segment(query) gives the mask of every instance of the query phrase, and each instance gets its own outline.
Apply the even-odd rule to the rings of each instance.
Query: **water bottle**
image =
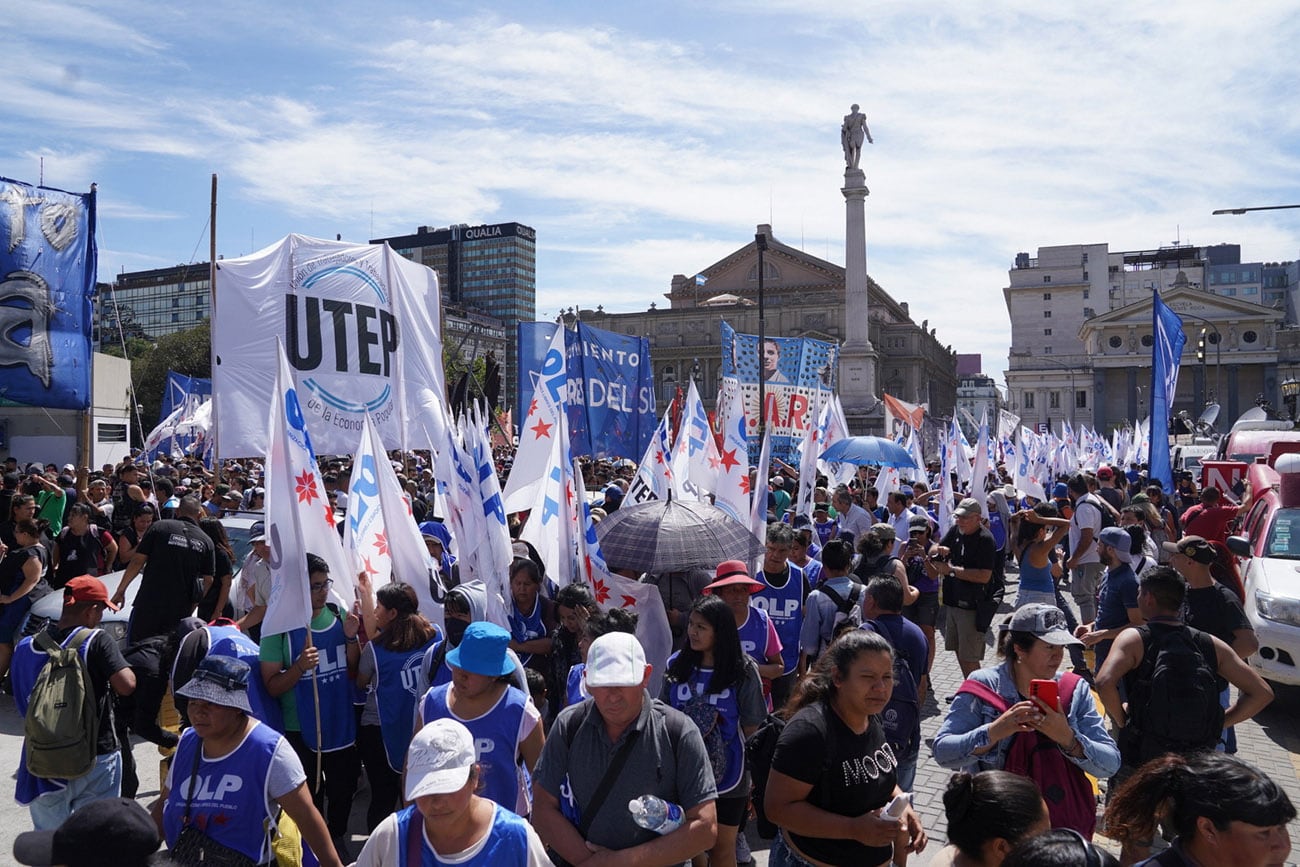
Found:
[[[668,834],[680,827],[684,820],[684,814],[681,807],[656,796],[647,794],[630,801],[628,807],[635,822],[641,827],[661,835]]]

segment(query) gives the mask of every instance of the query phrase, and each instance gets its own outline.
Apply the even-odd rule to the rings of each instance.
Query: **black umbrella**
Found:
[[[705,503],[674,500],[656,500],[648,502],[623,506],[601,521],[596,530],[605,561],[613,568],[625,568],[657,574],[700,568],[712,569],[725,560],[737,559],[750,563],[763,553],[765,547],[746,526],[718,507]]]

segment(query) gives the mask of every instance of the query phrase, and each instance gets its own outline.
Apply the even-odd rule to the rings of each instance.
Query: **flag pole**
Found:
[[[214,342],[211,338],[216,312],[217,297],[216,292],[217,253],[216,238],[217,194],[218,176],[214,172],[211,177],[210,212],[209,226],[210,232],[209,290],[210,298],[209,332],[210,338],[210,376],[214,373],[217,361]],[[218,445],[218,417],[215,388],[212,398],[211,428],[212,440],[212,457],[214,476],[214,484],[222,484],[222,470]],[[308,640],[310,643],[310,628],[308,628]]]
[[[318,676],[318,665],[312,668],[312,683],[315,723],[315,729],[316,739],[315,743],[316,769],[314,786],[312,790],[313,794],[320,788],[322,779],[322,768],[323,756],[321,747],[322,741],[322,728]],[[304,649],[313,647],[311,623],[307,624]]]

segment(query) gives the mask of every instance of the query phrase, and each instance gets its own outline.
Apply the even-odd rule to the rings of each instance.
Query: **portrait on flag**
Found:
[[[818,421],[813,415],[818,390],[828,393],[834,389],[838,368],[838,347],[832,343],[813,339],[765,336],[761,346],[757,336],[737,333],[726,321],[721,322],[722,377],[734,379],[739,385],[748,426],[748,449],[750,463],[757,461],[761,444],[757,438],[759,413],[759,383],[763,382],[767,429],[771,436],[772,456],[786,461],[793,460],[806,431]]]
[[[0,404],[83,410],[90,405],[92,300],[96,283],[94,193],[76,194],[0,178],[0,372]]]
[[[425,448],[437,440],[444,425],[445,394],[439,321],[440,295],[435,272],[403,258],[386,245],[362,245],[292,235],[250,256],[219,261],[216,274],[217,301],[212,334],[219,448],[221,455],[243,456],[264,454],[267,449],[265,423],[274,386],[276,338],[283,341],[312,440],[320,454],[347,454],[355,448],[368,412],[384,440],[394,447]]]

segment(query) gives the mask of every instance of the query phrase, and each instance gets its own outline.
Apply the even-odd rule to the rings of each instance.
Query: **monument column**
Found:
[[[852,434],[867,433],[867,415],[880,402],[876,393],[876,375],[877,355],[869,337],[869,308],[866,260],[865,199],[869,193],[859,162],[863,141],[872,142],[865,118],[855,103],[843,122],[841,133],[846,165],[844,186],[842,190],[846,203],[845,270],[845,339],[840,352],[839,393]]]

